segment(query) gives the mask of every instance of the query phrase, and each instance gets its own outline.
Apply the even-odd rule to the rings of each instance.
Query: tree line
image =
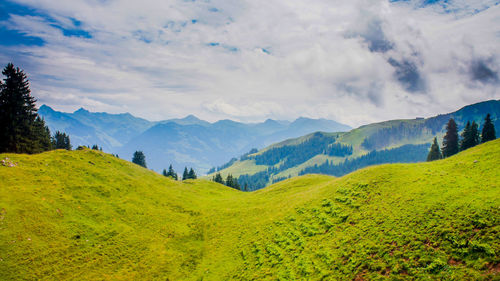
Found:
[[[437,141],[437,137],[435,137],[431,146],[427,158],[427,162],[449,157],[461,151],[468,149],[482,143],[497,139],[494,125],[491,119],[491,115],[488,113],[485,118],[480,135],[478,125],[474,120],[472,123],[468,121],[460,137],[459,137],[457,125],[453,118],[450,118],[446,126],[446,132],[443,138],[442,146],[441,150]]]
[[[331,175],[338,177],[345,175],[349,173],[368,166],[373,165],[391,163],[409,163],[425,161],[425,155],[428,149],[428,144],[415,145],[410,144],[391,149],[375,150],[357,158],[351,159],[345,159],[343,162],[336,164],[331,161],[327,161],[320,165],[316,165],[306,168],[298,174],[301,175],[316,173]]]
[[[70,137],[64,133],[56,132],[52,137],[49,129],[46,125],[44,120],[38,115],[36,105],[36,99],[31,94],[28,78],[24,71],[10,63],[2,71],[4,79],[0,81],[0,153],[25,153],[30,154],[39,153],[55,149],[71,149]]]
[[[238,179],[234,177],[230,174],[227,175],[226,180],[224,180],[220,173],[215,173],[217,174],[213,176],[212,181],[219,183],[238,190],[248,191],[248,187],[247,183],[242,189],[238,181]]]

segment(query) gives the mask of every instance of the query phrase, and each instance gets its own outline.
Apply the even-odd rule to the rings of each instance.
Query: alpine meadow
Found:
[[[495,0],[353,0],[349,1],[247,0],[224,1],[220,0],[66,1],[4,0],[0,2],[0,276],[0,281],[49,280],[208,280],[355,280],[461,280],[500,281],[500,33],[500,2]]]

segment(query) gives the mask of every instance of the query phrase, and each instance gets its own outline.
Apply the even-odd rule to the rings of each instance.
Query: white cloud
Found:
[[[500,97],[499,82],[493,77],[499,73],[500,29],[499,25],[500,7],[492,1],[447,1],[451,4],[422,7],[422,1],[395,3],[379,0],[328,1],[324,0],[298,1],[241,0],[237,1],[186,1],[176,0],[110,1],[84,0],[62,1],[40,0],[16,0],[38,10],[38,15],[16,15],[14,10],[6,23],[8,27],[45,40],[44,46],[29,46],[1,47],[5,53],[13,54],[30,75],[34,94],[41,101],[62,110],[72,110],[82,106],[95,111],[128,112],[151,119],[162,119],[192,114],[210,120],[229,118],[247,121],[262,120],[266,118],[293,119],[299,116],[331,118],[354,126],[392,118],[412,118],[416,116],[428,116],[453,110],[468,103]],[[64,36],[63,29],[83,29],[93,37]],[[492,78],[483,78],[481,69],[491,70]],[[0,62],[6,63],[4,54]]]

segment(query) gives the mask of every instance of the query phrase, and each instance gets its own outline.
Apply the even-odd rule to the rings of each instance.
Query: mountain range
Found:
[[[38,112],[44,119],[52,133],[59,131],[69,134],[73,148],[80,145],[91,146],[95,144],[101,147],[107,152],[116,154],[125,159],[130,160],[134,152],[139,150],[144,152],[148,168],[160,171],[172,164],[177,171],[181,171],[185,166],[192,167],[200,174],[207,172],[211,167],[220,165],[226,162],[236,155],[240,155],[247,152],[253,148],[261,148],[276,142],[318,131],[327,131],[334,132],[351,130],[349,126],[331,120],[321,119],[312,119],[301,117],[292,122],[269,119],[261,123],[244,123],[227,120],[222,120],[212,123],[199,119],[193,115],[180,119],[172,119],[155,122],[136,117],[128,113],[120,114],[99,113],[91,112],[82,108],[72,113],[56,111],[46,105],[42,105]]]
[[[341,176],[366,166],[385,163],[402,163],[421,162],[426,160],[431,141],[436,136],[440,144],[445,132],[445,126],[450,118],[454,118],[457,124],[459,132],[463,129],[468,121],[474,121],[481,126],[487,113],[491,114],[491,118],[498,133],[500,126],[500,100],[491,100],[466,106],[454,112],[425,119],[421,118],[402,120],[394,120],[366,125],[347,132],[337,132],[333,133],[317,132],[297,138],[289,139],[275,144],[250,154],[243,155],[236,161],[229,162],[218,171],[225,177],[230,174],[238,178],[240,185],[247,185],[250,190],[258,189],[275,182],[294,176],[314,173]]]

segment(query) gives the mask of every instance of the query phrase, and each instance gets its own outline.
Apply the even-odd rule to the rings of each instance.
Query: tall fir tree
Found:
[[[453,118],[451,118],[447,124],[446,129],[446,133],[443,139],[443,146],[442,150],[443,158],[449,157],[457,153],[458,153],[459,148],[458,143],[458,135],[457,126]]]
[[[184,181],[185,180],[189,179],[189,173],[187,167],[185,167],[183,174],[182,180]]]
[[[197,176],[193,168],[190,168],[188,175],[188,178],[191,179],[197,179]]]
[[[133,156],[132,161],[132,162],[145,168],[147,168],[146,162],[146,158],[143,152],[141,151],[136,151]]]
[[[39,118],[35,104],[36,100],[31,94],[27,75],[21,70],[10,63],[3,69],[4,80],[0,82],[0,152],[27,153],[37,153],[51,149],[50,133],[43,119]]]
[[[50,130],[45,124],[44,120],[38,116],[37,116],[33,125],[32,130],[32,135],[30,139],[33,141],[34,145],[32,153],[38,153],[46,151],[53,149],[52,143],[50,135]]]
[[[481,136],[481,143],[484,143],[488,141],[495,140],[496,138],[496,134],[494,126],[491,120],[491,117],[489,113],[488,113],[485,119],[485,122],[484,122],[482,131]]]
[[[471,125],[471,143],[473,143],[473,146],[480,144],[480,137],[478,125],[474,120]]]
[[[470,121],[468,121],[461,135],[462,139],[460,141],[460,150],[464,150],[473,146],[472,143],[471,128]]]
[[[163,176],[168,177],[168,175],[166,169],[163,169],[162,174]]]
[[[435,137],[432,145],[431,146],[429,153],[427,157],[427,161],[431,161],[438,160],[442,158],[441,152],[439,146],[437,142],[437,137]]]

